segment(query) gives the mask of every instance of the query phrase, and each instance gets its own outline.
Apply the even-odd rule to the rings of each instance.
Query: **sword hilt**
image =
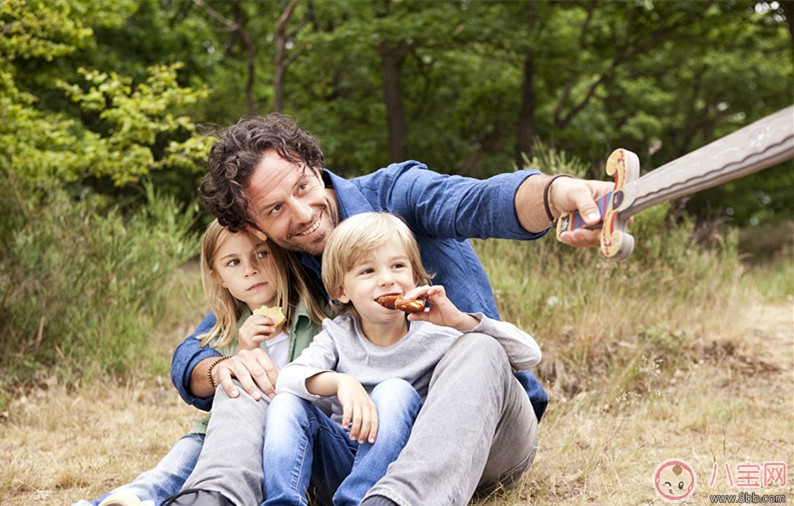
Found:
[[[639,159],[633,152],[623,149],[616,149],[609,157],[606,164],[606,172],[614,177],[615,183],[614,189],[601,197],[596,202],[602,218],[600,243],[602,253],[605,257],[618,260],[626,259],[631,253],[634,245],[634,238],[626,230],[629,217],[623,218],[620,213],[620,207],[624,200],[624,188],[627,183],[639,178]],[[558,238],[564,232],[584,228],[596,228],[585,223],[579,212],[575,211],[571,213],[564,213],[558,220],[556,233]]]

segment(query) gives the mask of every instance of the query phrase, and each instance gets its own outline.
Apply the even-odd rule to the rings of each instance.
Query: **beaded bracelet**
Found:
[[[568,177],[570,178],[574,176],[567,174],[558,174],[551,177],[547,182],[544,188],[543,195],[543,202],[545,211],[549,220],[552,224],[556,224],[556,219],[553,215],[550,208],[549,201],[549,193],[551,185],[556,179],[563,177]]]
[[[232,355],[221,357],[217,359],[209,366],[207,374],[209,379],[210,384],[213,389],[217,389],[217,385],[214,381],[212,376],[212,372],[216,365],[225,360],[232,358]]]

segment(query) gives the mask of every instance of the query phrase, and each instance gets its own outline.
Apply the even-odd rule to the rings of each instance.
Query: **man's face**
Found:
[[[325,188],[318,174],[308,167],[285,160],[274,150],[268,150],[264,154],[244,190],[254,214],[254,219],[259,229],[278,245],[289,250],[309,253],[317,256],[321,255],[329,235],[338,222],[336,205]]]

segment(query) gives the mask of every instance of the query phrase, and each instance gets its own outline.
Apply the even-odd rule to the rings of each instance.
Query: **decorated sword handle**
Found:
[[[634,244],[634,239],[626,230],[629,217],[620,216],[620,208],[625,196],[624,189],[626,184],[639,178],[639,159],[633,152],[623,149],[616,149],[609,157],[606,164],[606,173],[614,177],[615,185],[613,189],[596,201],[602,220],[600,241],[602,254],[608,258],[619,260],[627,258],[632,252]],[[564,213],[558,220],[556,233],[558,238],[563,232],[575,230],[581,228],[592,228],[585,223],[578,211],[571,213]]]

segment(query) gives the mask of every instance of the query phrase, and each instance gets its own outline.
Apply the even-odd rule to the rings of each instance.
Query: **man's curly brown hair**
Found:
[[[249,205],[244,189],[266,150],[273,149],[284,159],[297,164],[304,164],[312,170],[319,171],[322,167],[324,156],[316,138],[310,134],[298,128],[294,121],[285,115],[275,113],[262,117],[246,117],[216,134],[217,138],[211,149],[207,163],[208,171],[200,183],[199,191],[208,210],[218,219],[219,223],[234,232],[246,228],[257,228],[253,213],[249,212]]]

